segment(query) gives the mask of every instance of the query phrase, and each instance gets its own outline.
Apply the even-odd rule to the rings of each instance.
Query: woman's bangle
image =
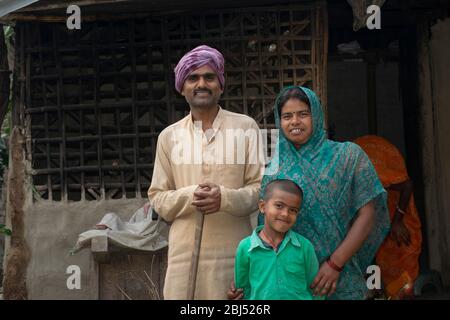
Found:
[[[400,208],[397,204],[396,209],[397,211],[404,215],[406,214],[406,211],[405,211],[401,209]]]
[[[342,269],[344,268],[340,267],[334,263],[331,259],[331,257],[329,257],[326,261],[329,266],[333,269],[338,272],[342,272],[344,270]]]

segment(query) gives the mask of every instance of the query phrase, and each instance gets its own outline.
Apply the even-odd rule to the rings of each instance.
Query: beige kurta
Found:
[[[211,182],[221,186],[221,204],[219,212],[205,215],[195,295],[195,299],[226,299],[226,292],[233,278],[235,252],[239,242],[251,233],[250,214],[256,212],[263,166],[260,161],[255,161],[254,152],[262,152],[260,135],[257,139],[247,139],[240,149],[236,146],[234,150],[235,158],[232,165],[225,157],[231,154],[230,149],[226,143],[220,143],[232,132],[228,129],[242,129],[236,135],[242,138],[243,132],[260,132],[256,122],[250,117],[220,109],[213,123],[214,132],[208,141],[200,126],[193,123],[191,114],[163,130],[159,136],[151,186],[148,193],[153,209],[167,221],[172,223],[169,234],[168,265],[164,289],[164,299],[186,299],[191,259],[194,246],[195,222],[196,209],[192,204],[194,191],[200,183]],[[218,152],[223,149],[223,158]],[[195,155],[194,146],[199,149]],[[187,150],[191,150],[190,159]],[[226,144],[227,150],[221,148]],[[180,159],[180,155],[187,157]]]

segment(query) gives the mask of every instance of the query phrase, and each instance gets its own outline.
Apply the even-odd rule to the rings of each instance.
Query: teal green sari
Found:
[[[336,292],[329,298],[334,299],[365,299],[368,289],[366,283],[366,268],[372,264],[375,254],[388,232],[390,223],[386,200],[386,193],[370,160],[360,147],[350,142],[339,143],[327,139],[324,127],[324,121],[322,108],[316,94],[307,88],[298,87],[306,93],[310,102],[313,125],[313,133],[309,140],[298,151],[285,136],[280,127],[279,113],[277,109],[278,101],[284,92],[295,87],[287,87],[279,94],[275,104],[275,121],[277,127],[280,131],[275,154],[266,171],[261,188],[261,198],[263,197],[266,185],[274,179],[291,179],[300,185],[305,193],[298,219],[293,229],[311,241],[321,264],[330,256],[344,239],[357,215],[359,209],[372,200],[374,201],[376,210],[376,219],[370,234],[358,252],[346,263],[338,281]],[[263,224],[263,217],[259,215],[259,224]]]

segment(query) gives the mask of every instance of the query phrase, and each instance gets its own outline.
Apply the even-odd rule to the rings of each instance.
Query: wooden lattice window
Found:
[[[68,31],[64,24],[24,23],[17,24],[17,71],[22,91],[19,107],[19,121],[27,130],[27,155],[32,165],[33,183],[36,196],[53,200],[93,200],[102,198],[145,197],[151,180],[157,137],[163,128],[186,115],[189,109],[183,97],[174,90],[173,68],[184,53],[199,44],[214,46],[224,54],[226,61],[226,88],[220,104],[226,109],[251,115],[263,128],[273,128],[272,108],[275,97],[282,87],[293,84],[305,85],[315,90],[326,105],[325,96],[326,27],[325,8],[320,4],[308,6],[299,6],[235,9],[179,15],[154,15],[144,18],[103,22],[84,22],[80,31]]]

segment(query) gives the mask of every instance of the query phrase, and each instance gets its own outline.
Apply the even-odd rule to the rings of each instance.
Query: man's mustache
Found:
[[[206,89],[195,89],[194,92],[194,94],[208,92],[206,93],[212,94],[212,92],[210,90]]]

